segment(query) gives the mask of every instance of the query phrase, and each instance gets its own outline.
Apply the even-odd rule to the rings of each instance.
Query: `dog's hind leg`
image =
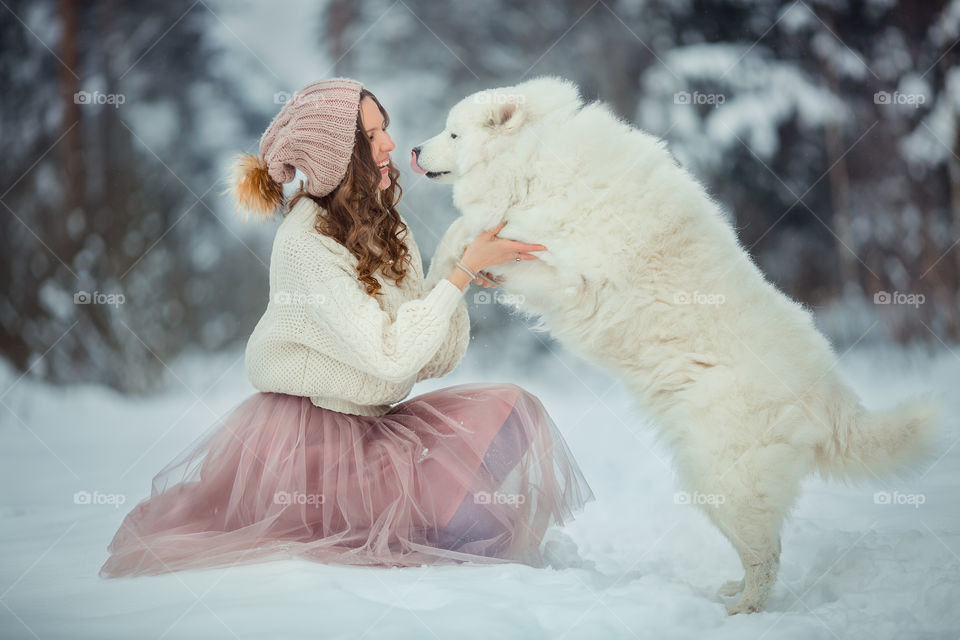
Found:
[[[733,596],[742,592],[741,598],[735,605],[727,607],[728,614],[753,613],[762,609],[775,583],[780,564],[780,544],[779,531],[781,523],[779,516],[771,517],[765,521],[758,519],[755,506],[751,505],[750,514],[744,514],[742,508],[722,509],[725,513],[718,519],[723,522],[720,528],[737,552],[744,567],[745,573],[743,580],[726,583],[718,592],[722,595]]]
[[[745,578],[743,579],[730,581],[725,583],[717,590],[717,594],[726,597],[733,597],[743,592],[745,585]],[[780,551],[780,538],[778,537],[777,543],[778,555]]]
[[[758,612],[764,607],[776,581],[780,565],[780,546],[779,535],[775,539],[771,536],[754,537],[750,543],[740,542],[735,546],[745,569],[744,580],[738,582],[742,585],[742,596],[736,604],[726,608],[729,615]]]
[[[744,568],[744,580],[727,583],[717,592],[721,595],[732,596],[742,592],[739,602],[727,609],[730,614],[755,612],[762,609],[775,583],[780,564],[780,532],[787,510],[795,498],[802,466],[795,460],[784,460],[777,449],[765,447],[747,452],[730,465],[714,460],[718,471],[699,476],[699,489],[713,499],[701,506],[736,550]]]

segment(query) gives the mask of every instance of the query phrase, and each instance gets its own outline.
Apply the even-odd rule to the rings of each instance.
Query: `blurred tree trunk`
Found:
[[[841,277],[841,292],[850,284],[859,285],[859,270],[851,231],[850,216],[851,207],[850,186],[846,162],[843,129],[841,125],[832,124],[825,127],[825,145],[829,169],[828,175],[833,213],[833,222],[837,239],[836,248]]]
[[[960,132],[960,119],[957,114],[960,107],[947,84],[950,72],[956,63],[954,57],[948,55],[956,43],[950,40],[941,44],[936,50],[937,62],[936,73],[932,74],[934,99],[939,92],[946,103],[954,139],[940,142],[946,145],[949,141],[950,151],[945,160],[948,185],[947,207],[950,213],[949,220],[950,238],[943,250],[940,238],[935,237],[935,216],[924,210],[924,225],[926,229],[924,259],[921,263],[923,271],[923,280],[934,298],[928,305],[935,305],[938,312],[931,322],[934,326],[941,324],[947,335],[953,338],[960,336],[960,305],[958,301],[958,286],[960,282],[960,195]],[[940,2],[938,8],[938,15],[946,15],[948,11],[948,2]]]
[[[334,63],[334,75],[343,75],[344,59],[347,54],[344,35],[347,29],[359,11],[360,0],[331,0],[327,13],[326,36],[330,43],[330,49],[329,53]]]
[[[655,62],[652,54],[644,47],[631,30],[639,27],[629,27],[615,13],[616,7],[612,8],[605,4],[592,5],[591,0],[584,0],[577,11],[589,11],[583,22],[588,25],[589,35],[583,39],[591,44],[586,58],[590,61],[587,66],[597,73],[588,81],[597,91],[597,98],[601,97],[612,105],[618,115],[630,121],[635,119],[640,87],[639,78],[642,70]]]
[[[826,156],[832,208],[834,232],[836,236],[836,254],[840,270],[840,293],[853,284],[860,285],[858,259],[855,253],[856,249],[851,230],[851,210],[850,183],[845,154],[847,150],[845,143],[843,124],[828,124],[824,131]],[[831,92],[836,95],[840,95],[836,73],[827,59],[819,57],[821,71]],[[822,23],[818,26],[821,35],[828,36],[834,32],[832,15],[828,14],[820,17]]]
[[[63,62],[60,68],[60,87],[64,110],[63,126],[65,134],[63,142],[64,174],[66,178],[65,213],[85,204],[85,172],[84,168],[81,117],[82,113],[77,94],[81,89],[76,71],[79,67],[79,58],[77,46],[77,14],[74,0],[60,0],[60,9],[62,21],[61,51],[60,56]]]
[[[953,238],[955,242],[960,241],[960,154],[960,129],[960,120],[957,116],[957,112],[960,105],[956,104],[952,97],[949,97],[952,126],[954,132],[951,153],[947,159],[948,165],[948,174],[950,182],[950,206],[951,204]],[[957,246],[953,245],[951,249],[953,262],[956,266],[958,275],[960,273],[960,250],[957,250]]]
[[[950,208],[952,215],[951,234],[952,240],[947,251],[952,255],[942,258],[945,263],[953,265],[953,283],[945,282],[943,289],[948,292],[952,292],[954,300],[947,300],[943,312],[948,315],[946,322],[950,335],[954,337],[960,336],[960,307],[957,303],[957,285],[960,280],[960,225],[960,163],[958,159],[960,152],[960,120],[957,116],[957,110],[960,105],[955,104],[951,95],[948,99],[951,105],[949,110],[954,134],[951,153],[947,159],[948,177],[950,184]],[[935,238],[927,238],[927,246],[935,245]],[[937,274],[931,263],[931,277]],[[936,256],[934,260],[939,260],[941,256]]]

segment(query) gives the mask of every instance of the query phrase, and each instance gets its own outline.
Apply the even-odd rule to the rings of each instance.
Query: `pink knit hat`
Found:
[[[282,184],[293,181],[297,168],[308,177],[303,189],[309,194],[319,197],[330,194],[344,178],[353,150],[362,84],[349,78],[335,78],[310,84],[293,94],[260,138],[260,157],[248,154],[238,157],[233,166],[234,193],[240,207],[269,219],[283,204]]]

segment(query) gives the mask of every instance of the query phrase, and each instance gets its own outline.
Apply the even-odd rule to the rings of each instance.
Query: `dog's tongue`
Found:
[[[411,152],[411,160],[410,164],[412,169],[418,174],[426,174],[427,172],[418,165],[417,160],[417,156],[415,152]]]

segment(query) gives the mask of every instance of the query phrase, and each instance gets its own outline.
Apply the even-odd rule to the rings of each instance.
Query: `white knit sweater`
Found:
[[[451,261],[435,259],[449,249],[452,226],[439,245],[427,282],[440,281],[424,296],[424,277],[420,252],[409,229],[405,239],[413,264],[400,287],[381,273],[374,274],[383,287],[375,298],[368,295],[356,274],[357,260],[344,246],[312,228],[319,206],[307,197],[294,206],[278,228],[271,255],[269,273],[269,301],[246,346],[245,363],[249,379],[257,390],[309,397],[314,405],[345,413],[376,416],[385,414],[393,403],[401,402],[419,380],[447,375],[463,357],[469,341],[469,318],[462,290],[444,277],[438,278],[434,268]]]

